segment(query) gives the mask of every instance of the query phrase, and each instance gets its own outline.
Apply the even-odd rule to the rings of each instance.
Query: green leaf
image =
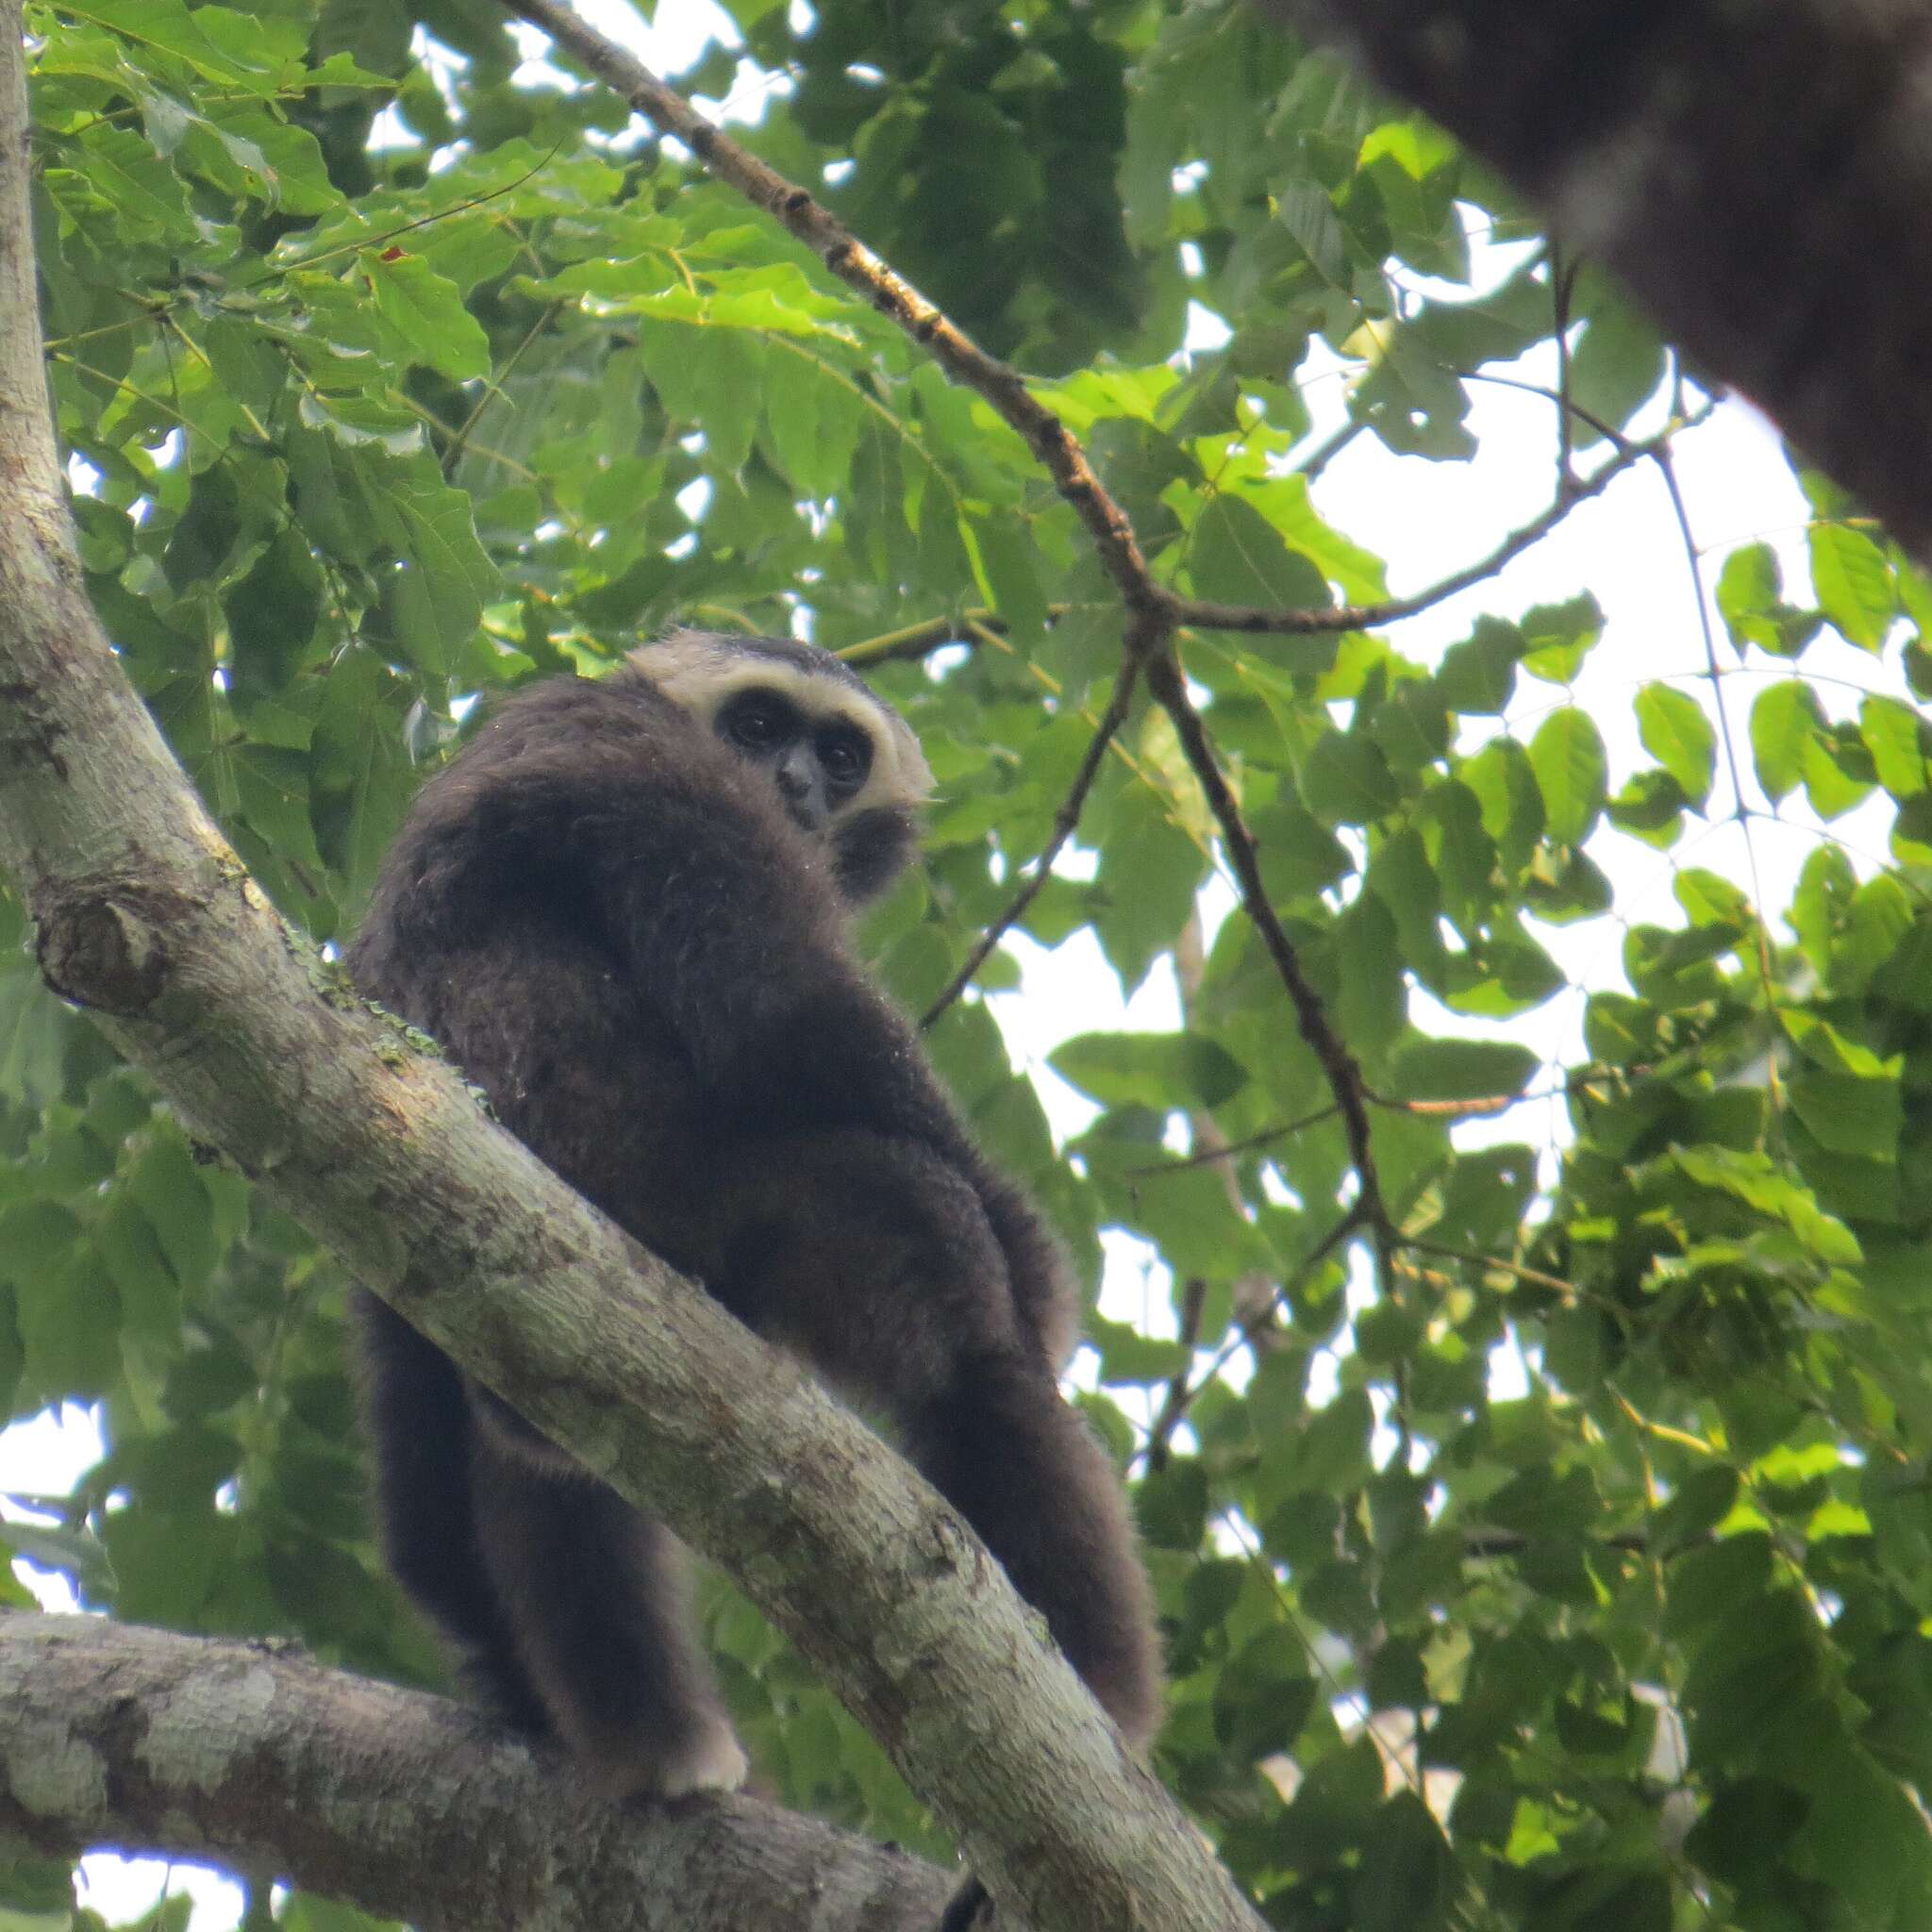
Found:
[[[1403,1790],[1391,1797],[1377,1811],[1363,1843],[1360,1866],[1351,1890],[1354,1908],[1350,1923],[1357,1932],[1414,1932],[1415,1927],[1432,1921],[1453,1884],[1454,1859],[1441,1826],[1417,1792]]]
[[[1130,992],[1143,979],[1157,954],[1171,947],[1193,908],[1194,894],[1205,871],[1205,858],[1185,831],[1174,824],[1158,797],[1137,787],[1124,794],[1102,847],[1097,883],[1102,901],[1094,918],[1095,932],[1124,990]]]
[[[1127,1323],[1111,1322],[1096,1314],[1090,1314],[1085,1324],[1085,1339],[1100,1356],[1100,1381],[1107,1385],[1165,1382],[1189,1369],[1192,1352],[1182,1343],[1150,1339]]]
[[[779,460],[799,491],[818,500],[833,496],[847,486],[854,456],[864,426],[864,402],[852,382],[803,345],[791,353],[773,356],[773,376],[764,398],[765,416]],[[998,520],[1003,533],[1009,529],[1009,521]]]
[[[380,251],[365,251],[360,258],[362,272],[378,311],[402,339],[416,361],[459,381],[490,374],[490,344],[482,327],[465,308],[458,289],[420,257],[392,246]]]
[[[1457,713],[1502,715],[1514,692],[1516,667],[1532,646],[1519,626],[1487,615],[1477,620],[1471,636],[1446,649],[1435,675],[1436,690],[1443,704]]]
[[[1314,1705],[1319,1688],[1309,1672],[1309,1654],[1304,1640],[1289,1626],[1277,1624],[1258,1631],[1219,1673],[1212,1696],[1215,1735],[1235,1763],[1250,1765],[1274,1755],[1290,1753]]]
[[[1536,770],[1529,754],[1514,739],[1499,738],[1461,763],[1457,775],[1479,799],[1482,826],[1493,842],[1505,866],[1514,873],[1527,864],[1546,831],[1547,814]]]
[[[1755,766],[1760,785],[1774,804],[1779,802],[1802,782],[1808,746],[1825,727],[1824,712],[1809,684],[1795,679],[1765,687],[1753,703],[1749,727]]]
[[[1903,801],[1925,791],[1932,779],[1927,761],[1928,734],[1916,710],[1897,700],[1873,693],[1862,700],[1859,716],[1860,735],[1871,755],[1879,783],[1893,798]]]
[[[310,791],[316,845],[358,895],[369,888],[416,782],[401,739],[401,713],[408,693],[370,651],[347,652],[332,670],[325,686],[314,735],[310,765]]]
[[[1821,1259],[1838,1265],[1854,1265],[1862,1258],[1862,1251],[1854,1234],[1836,1219],[1820,1211],[1811,1191],[1776,1170],[1766,1155],[1739,1153],[1727,1148],[1707,1145],[1673,1149],[1674,1164],[1700,1185],[1727,1192],[1745,1205],[1787,1225],[1805,1247]]]
[[[1249,502],[1224,492],[1211,496],[1190,532],[1189,569],[1195,595],[1217,601],[1283,609],[1322,609],[1333,602],[1326,580],[1307,558],[1286,545],[1282,537]]]
[[[1433,1039],[1408,1041],[1392,1056],[1389,1079],[1392,1095],[1413,1100],[1472,1100],[1519,1095],[1541,1062],[1532,1050],[1507,1042],[1460,1039]]]
[[[1567,684],[1573,680],[1585,657],[1602,636],[1605,619],[1595,595],[1586,592],[1559,604],[1536,606],[1521,619],[1520,627],[1528,647],[1522,660],[1529,674],[1549,682]]]
[[[1790,1099],[1797,1114],[1820,1143],[1831,1151],[1890,1164],[1896,1160],[1903,1120],[1903,1096],[1897,1083],[1805,1070],[1793,1075],[1788,1085]]]
[[[1810,1798],[1770,1777],[1738,1777],[1721,1786],[1685,1841],[1685,1854],[1730,1886],[1765,1886],[1771,1882],[1784,1851],[1810,1814]]]
[[[1578,845],[1587,837],[1603,808],[1607,791],[1607,758],[1601,735],[1590,715],[1579,708],[1566,707],[1551,714],[1538,730],[1528,751],[1548,817],[1548,836],[1559,844]]]
[[[1802,755],[1806,795],[1813,809],[1829,822],[1860,804],[1870,793],[1875,782],[1875,770],[1862,740],[1850,724],[1832,724],[1806,742]]]
[[[1330,729],[1324,732],[1306,757],[1300,774],[1301,791],[1310,812],[1324,824],[1366,825],[1396,809],[1404,794],[1380,749],[1368,740]]]
[[[1874,653],[1884,641],[1899,610],[1894,576],[1879,545],[1862,531],[1836,522],[1812,525],[1807,540],[1814,590],[1824,616],[1848,641]]]
[[[25,1289],[62,1265],[71,1255],[81,1233],[81,1225],[73,1213],[61,1204],[48,1199],[29,1199],[0,1210],[0,1277]]]
[[[1589,416],[1621,428],[1660,385],[1667,372],[1663,345],[1653,325],[1625,300],[1599,283],[1596,299],[1570,358],[1567,393]],[[1595,435],[1588,422],[1572,425],[1577,441],[1586,446]]]
[[[97,124],[84,134],[78,147],[89,187],[99,195],[114,221],[125,225],[130,234],[169,243],[190,244],[195,233],[179,180],[169,171],[158,166],[155,151],[144,139],[125,127]]]
[[[1209,1165],[1186,1166],[1156,1157],[1143,1161],[1124,1182],[1116,1207],[1118,1220],[1153,1241],[1176,1275],[1229,1282],[1247,1273],[1272,1268],[1275,1259],[1264,1237],[1230,1200],[1224,1176]]]
[[[1715,735],[1706,711],[1693,698],[1666,685],[1653,682],[1639,691],[1635,707],[1642,743],[1675,780],[1690,805],[1702,808],[1708,795],[1715,765]]]
[[[1681,833],[1683,815],[1690,805],[1676,778],[1665,770],[1654,768],[1634,773],[1622,789],[1605,801],[1606,815],[1621,830],[1655,845],[1669,847]]]
[[[1218,1043],[1195,1033],[1169,1034],[1083,1034],[1063,1043],[1047,1057],[1050,1065],[1068,1082],[1106,1107],[1141,1106],[1162,1111],[1183,1107],[1216,1108],[1244,1086],[1247,1076],[1241,1067]]]
[[[1823,624],[1821,612],[1798,610],[1782,601],[1782,573],[1774,550],[1762,541],[1734,550],[1722,567],[1715,598],[1732,641],[1741,655],[1752,645],[1776,656],[1797,657]]]
[[[483,600],[498,588],[497,573],[476,539],[468,495],[446,485],[426,455],[404,460],[375,459],[365,473],[374,486],[370,499],[394,552],[407,565],[388,581],[395,641],[411,662],[435,675],[446,675],[480,622]]]

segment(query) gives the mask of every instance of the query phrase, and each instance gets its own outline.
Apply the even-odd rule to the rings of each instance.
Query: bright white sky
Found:
[[[1638,745],[1630,704],[1639,684],[1665,676],[1712,706],[1690,565],[1659,473],[1648,464],[1630,471],[1495,578],[1398,627],[1401,648],[1427,661],[1486,612],[1507,615],[1591,588],[1607,612],[1607,632],[1575,686],[1609,744],[1612,790],[1643,758]],[[1395,563],[1397,594],[1424,587],[1485,553],[1550,501],[1555,450],[1552,406],[1519,391],[1477,383],[1470,423],[1481,453],[1469,467],[1393,459],[1368,436],[1344,450],[1318,482],[1316,500],[1333,524]],[[1729,404],[1676,448],[1706,597],[1725,554],[1743,541],[1766,540],[1779,550],[1790,602],[1806,601],[1805,508],[1772,430],[1744,406]],[[1078,1131],[1092,1110],[1044,1067],[1044,1054],[1074,1033],[1122,1026],[1167,1028],[1178,1020],[1171,975],[1157,973],[1128,1006],[1091,939],[1079,936],[1051,954],[1021,939],[1024,989],[998,999],[999,1018],[1014,1056],[1036,1078],[1058,1131]],[[1816,837],[1815,825],[1789,801],[1782,823],[1742,827],[1732,820],[1688,834],[1674,857],[1751,884],[1754,856],[1764,906],[1781,908]],[[164,1885],[194,1891],[199,1932],[237,1921],[240,1891],[209,1872],[100,1854],[85,1861],[86,1903],[115,1924],[144,1910]],[[73,1408],[0,1432],[0,1492],[63,1494],[101,1453],[93,1418]],[[665,74],[690,66],[712,35],[732,43],[730,22],[709,0],[665,0],[658,31],[641,31],[625,0],[578,0],[580,11]],[[1671,857],[1608,833],[1591,848],[1614,883],[1620,917],[1674,923]],[[1897,665],[1821,638],[1803,661],[1821,696],[1833,716],[1853,712],[1861,689],[1905,693]],[[1618,982],[1621,926],[1604,920],[1567,929],[1537,929],[1576,989]],[[1166,1284],[1125,1239],[1111,1250],[1106,1298],[1110,1314],[1171,1328]],[[1557,1061],[1580,1055],[1581,992],[1573,991],[1506,1030]],[[1754,675],[1727,676],[1723,687],[1751,806],[1765,807],[1749,774],[1749,705],[1766,680]],[[1560,1108],[1543,1102],[1535,1117],[1470,1124],[1470,1136],[1549,1141],[1561,1131]],[[1883,861],[1884,824],[1876,806],[1863,827],[1857,813],[1835,827],[1862,873]],[[1343,418],[1342,382],[1319,376],[1308,392],[1320,437]],[[1525,682],[1510,722],[1524,736],[1563,691]],[[746,69],[724,113],[753,119],[770,81]],[[15,1565],[50,1608],[73,1607],[61,1579]],[[1516,373],[1549,387],[1555,369],[1532,363]],[[1731,805],[1722,762],[1713,805],[1722,812]],[[1491,257],[1484,278],[1495,281],[1514,263]],[[1209,892],[1210,913],[1224,913],[1232,896]],[[1720,663],[1736,663],[1718,625]]]

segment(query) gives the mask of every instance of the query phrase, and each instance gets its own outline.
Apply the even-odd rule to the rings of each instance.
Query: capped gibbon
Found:
[[[1136,1749],[1155,1729],[1161,1690],[1151,1602],[1115,1473],[1055,1383],[1074,1337],[1075,1310],[1062,1257],[1029,1203],[978,1154],[906,1021],[855,959],[852,909],[888,885],[908,859],[929,772],[907,724],[830,653],[795,641],[685,632],[640,649],[602,680],[547,680],[511,696],[422,791],[387,861],[348,966],[358,988],[438,1040],[521,1140],[584,1195],[740,1318],[888,1417],[908,1457],[974,1526]],[[687,1613],[681,1548],[668,1532],[579,1468],[372,1295],[357,1307],[385,1545],[395,1574],[451,1639],[507,1719],[565,1745],[600,1790],[669,1795],[739,1784],[746,1766]]]

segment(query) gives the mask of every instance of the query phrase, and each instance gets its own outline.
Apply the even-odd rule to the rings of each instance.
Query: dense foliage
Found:
[[[1562,699],[1604,629],[1591,594],[1478,622],[1447,652],[1406,655],[1376,626],[1274,638],[1192,632],[1180,651],[1290,941],[1361,1073],[1384,1219],[1370,1215],[1332,1091],[1251,923],[1212,882],[1224,846],[1171,723],[1140,704],[1085,801],[1074,847],[1022,922],[1046,946],[1090,927],[1123,991],[1177,967],[1182,1026],[1071,1038],[1053,1064],[1097,1111],[1064,1147],[973,992],[931,1024],[931,1051],[990,1148],[1041,1196],[1097,1291],[1108,1229],[1148,1244],[1162,1302],[1145,1324],[1095,1315],[1085,1403],[1133,1474],[1174,1675],[1158,1765],[1274,1924],[1296,1931],[1921,1928],[1932,1905],[1932,1489],[1924,1234],[1932,1199],[1932,741],[1909,705],[1807,683],[1804,652],[1830,633],[1932,682],[1917,636],[1932,590],[1829,486],[1810,478],[1809,589],[1786,591],[1769,547],[1736,551],[1716,578],[1724,664],[1769,674],[1734,753],[1690,674],[1635,691],[1641,761],[1616,770],[1591,711]],[[673,621],[793,630],[853,652],[915,723],[941,783],[923,868],[868,928],[880,972],[913,1009],[931,1005],[1048,840],[1120,668],[1123,611],[1079,523],[1020,439],[758,214],[657,142],[606,92],[537,69],[491,0],[93,0],[29,6],[50,374],[92,593],[130,674],[257,879],[318,941],[347,934],[411,790],[492,691],[539,674],[591,672]],[[1343,370],[1350,423],[1400,458],[1465,462],[1472,377],[1557,338],[1575,475],[1704,403],[1651,334],[1443,140],[1231,0],[835,0],[821,11],[741,0],[741,56],[714,49],[685,84],[760,111],[738,132],[1019,367],[1086,443],[1162,579],[1194,597],[1315,609],[1384,598],[1384,562],[1324,519],[1305,474],[1307,371]],[[68,1398],[103,1406],[108,1459],[14,1539],[112,1613],[195,1631],[285,1632],[365,1671],[437,1682],[435,1651],[373,1558],[342,1356],[341,1269],[201,1149],[34,976],[17,905],[0,902],[0,1383],[16,1416]],[[718,1587],[709,1629],[762,1776],[789,1800],[921,1848],[943,1842],[879,1753],[750,1609]],[[1824,829],[1787,908],[1678,854],[1669,923],[1620,920],[1612,882],[1633,848],[1672,856],[1695,825],[1804,799],[1820,822],[1889,797],[1892,865],[1855,863]],[[1565,990],[1549,929],[1592,920],[1619,937],[1622,970],[1590,991],[1581,1062],[1548,1070],[1503,1026]],[[1526,243],[1478,298],[1466,292],[1475,232]],[[1563,1104],[1520,1116],[1538,1145],[1467,1130],[1533,1090]],[[1191,302],[1227,325],[1219,347],[1182,350]],[[6,1902],[45,1907],[49,1874],[16,1866]],[[1491,1387],[1499,1350],[1527,1370],[1519,1393]],[[999,951],[975,986],[1019,983]]]

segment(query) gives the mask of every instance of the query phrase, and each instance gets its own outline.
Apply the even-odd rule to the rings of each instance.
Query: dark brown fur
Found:
[[[856,962],[847,935],[851,902],[891,880],[911,850],[910,809],[860,797],[822,841],[796,828],[769,780],[630,667],[599,681],[544,682],[515,695],[424,791],[390,857],[348,965],[361,989],[432,1035],[489,1094],[504,1123],[570,1183],[753,1327],[799,1352],[832,1384],[891,1418],[909,1456],[974,1524],[1134,1745],[1146,1741],[1160,1694],[1150,1602],[1114,1471],[1055,1387],[1075,1320],[1059,1252],[1023,1196],[985,1164],[931,1072],[911,1028]],[[608,1789],[666,1790],[734,1781],[741,1765],[710,1674],[684,1619],[675,1542],[550,1447],[372,1296],[358,1309],[387,1549],[399,1578],[455,1639],[512,1722],[560,1737]]]

